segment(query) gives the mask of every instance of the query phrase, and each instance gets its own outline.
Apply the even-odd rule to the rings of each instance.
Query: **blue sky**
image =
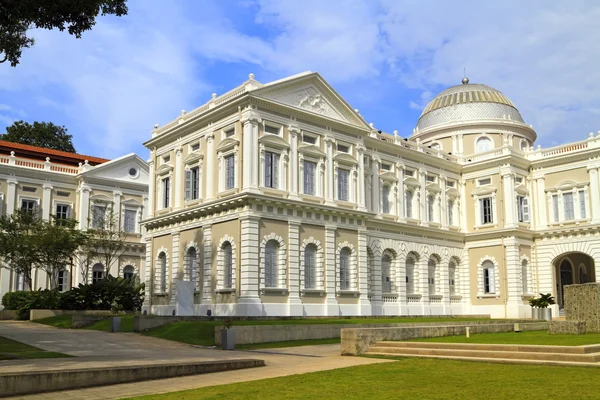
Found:
[[[145,158],[148,153],[141,143],[149,138],[153,124],[163,124],[177,117],[182,109],[189,111],[210,99],[211,93],[223,93],[245,80],[251,71],[263,83],[307,70],[319,71],[349,103],[378,128],[391,133],[396,128],[402,136],[410,135],[423,107],[438,92],[461,81],[464,66],[472,83],[485,83],[504,92],[538,133],[538,143],[545,147],[583,139],[600,129],[600,34],[600,3],[593,1],[520,1],[484,2],[480,1],[320,0],[223,0],[219,1],[181,0],[130,0],[128,17],[100,17],[95,28],[78,39],[57,31],[32,31],[37,45],[25,51],[17,69],[0,63],[0,131],[17,119],[47,121],[67,126],[80,153],[112,158],[133,151]]]

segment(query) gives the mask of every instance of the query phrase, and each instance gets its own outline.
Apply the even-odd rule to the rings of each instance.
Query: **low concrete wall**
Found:
[[[568,285],[564,287],[564,303],[565,317],[567,321],[581,321],[586,323],[586,332],[600,332],[600,283],[587,283],[583,284]]]
[[[231,360],[167,364],[132,366],[75,370],[65,370],[17,373],[0,373],[0,397],[4,397],[63,390],[69,390],[93,386],[99,386],[123,383],[208,373],[264,366],[264,360],[249,359]]]
[[[72,314],[72,323],[71,328],[81,328],[90,325],[108,317],[104,315],[97,315],[77,314]]]
[[[342,329],[353,328],[385,328],[427,326],[438,326],[461,325],[465,323],[449,321],[447,322],[424,322],[384,324],[314,324],[292,325],[240,325],[234,326],[236,333],[236,344],[247,344],[305,340],[335,338],[340,337]],[[215,345],[221,346],[221,336],[220,331],[224,328],[218,325],[215,329]],[[488,321],[470,321],[468,326],[483,324],[498,324],[499,321],[490,320]],[[516,323],[514,322],[524,323],[531,322],[531,320],[511,320],[505,322]]]
[[[470,327],[470,332],[474,334],[483,333],[509,332],[514,330],[514,323],[500,323],[479,324],[463,324],[424,326],[422,325],[409,327],[405,326],[401,327],[359,328],[346,328],[341,330],[341,345],[342,355],[359,355],[364,353],[368,350],[370,346],[379,341],[387,340],[394,341],[401,341],[422,338],[465,335],[466,331],[466,327]],[[519,326],[521,331],[547,330],[548,328],[548,322],[519,322]]]
[[[17,319],[17,311],[15,310],[0,310],[0,320],[13,320]]]
[[[142,315],[134,317],[134,332],[140,332],[163,325],[174,322],[191,321],[223,321],[227,320],[236,321],[268,321],[291,320],[310,320],[331,319],[331,316],[313,317],[228,317],[184,316],[169,316],[147,315]],[[401,318],[415,318],[415,316],[391,316],[352,316],[339,319],[364,319],[372,320],[375,325],[378,319]],[[490,314],[475,314],[471,315],[456,315],[452,316],[446,315],[425,316],[428,318],[454,318],[458,320],[466,318],[490,318]]]
[[[582,321],[552,321],[549,325],[549,334],[586,334],[587,330],[586,322]]]
[[[60,310],[38,309],[31,309],[30,312],[30,321],[32,321],[55,316],[68,314],[77,315],[81,315],[100,316],[105,317],[115,315],[112,311],[108,310]],[[133,312],[119,312],[118,315],[127,315],[138,314]]]

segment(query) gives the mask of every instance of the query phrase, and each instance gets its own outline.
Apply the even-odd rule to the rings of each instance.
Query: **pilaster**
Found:
[[[303,316],[303,309],[300,297],[300,261],[299,257],[300,253],[300,232],[299,234],[300,223],[296,221],[288,221],[288,268],[289,290],[289,295],[288,299],[289,305],[289,316]]]
[[[401,221],[404,221],[406,218],[405,212],[405,208],[404,204],[406,200],[406,196],[404,180],[404,165],[401,163],[396,163],[396,174],[398,181],[398,194],[397,209],[397,213],[396,213]]]
[[[240,306],[239,315],[250,316],[262,316],[261,300],[259,296],[259,217],[244,216],[240,218],[241,228],[240,247],[240,265],[239,284],[240,289],[239,308]]]
[[[334,140],[328,136],[325,140],[326,148],[326,168],[325,191],[325,198],[326,202],[332,204],[334,200],[334,191],[335,187],[334,176],[333,151]]]
[[[335,237],[336,228],[333,226],[325,226],[325,274],[326,294],[325,315],[331,316],[335,316],[339,315],[339,309],[336,297],[336,260]]]
[[[43,185],[43,189],[42,212],[42,219],[46,221],[49,221],[51,213],[51,203],[52,191],[53,187],[52,185],[48,183],[44,183]]]
[[[506,308],[508,313],[507,317],[512,318],[516,318],[519,316],[518,309],[518,305],[522,303],[521,297],[522,293],[521,272],[521,266],[519,254],[519,246],[514,236],[504,239],[504,242],[506,254],[505,255],[506,259],[505,266],[506,279],[508,297],[507,302],[510,306]],[[497,277],[501,279],[501,276]]]
[[[152,289],[154,286],[152,270],[152,237],[145,237],[145,261],[144,266],[145,270],[144,281],[145,285],[144,292],[143,312],[150,313],[151,302],[152,296]]]
[[[179,209],[182,205],[182,189],[184,185],[183,171],[184,171],[182,152],[182,148],[180,146],[175,149],[176,154],[175,159],[174,176],[172,177],[172,181],[171,183],[174,189],[174,209]]]
[[[79,226],[81,230],[86,230],[88,227],[88,221],[90,202],[89,197],[91,188],[84,183],[82,183],[79,188],[79,213],[78,217],[79,221]]]
[[[120,227],[121,225],[121,206],[122,192],[120,191],[113,191],[113,215],[115,226],[116,227]]]
[[[154,217],[154,207],[156,195],[155,190],[155,182],[156,180],[154,164],[154,153],[152,150],[150,158],[148,161],[149,172],[148,193],[148,201],[146,215],[144,216],[150,217]]]
[[[426,171],[422,167],[419,171],[420,195],[420,220],[422,225],[427,225],[427,207],[426,184]]]
[[[448,201],[447,197],[446,190],[447,179],[445,175],[441,175],[440,178],[441,197],[440,212],[440,222],[443,229],[448,229]]]
[[[597,167],[589,167],[588,170],[590,182],[590,206],[592,219],[592,223],[600,223],[600,199],[599,176]]]
[[[203,226],[203,276],[202,297],[201,304],[206,304],[210,306],[212,297],[212,225]]]
[[[8,215],[12,215],[14,212],[16,204],[16,189],[18,182],[17,180],[13,178],[8,178],[10,179],[7,179],[8,188],[7,192],[6,213]]]
[[[537,210],[538,226],[539,229],[543,229],[547,228],[547,199],[545,193],[545,179],[542,177],[536,179],[537,185],[537,200],[535,204]]]
[[[214,132],[209,132],[206,136],[207,149],[206,150],[206,165],[205,169],[206,173],[205,178],[201,183],[201,185],[206,184],[206,189],[205,191],[206,195],[206,201],[214,199],[214,191],[215,179],[218,180],[222,178],[216,177],[214,173],[215,154],[214,145]]]
[[[180,232],[175,232],[171,234],[172,242],[172,248],[170,264],[171,271],[170,300],[170,305],[175,307],[176,303],[177,285],[180,278],[179,253],[179,246]]]
[[[368,280],[369,278],[367,270],[368,263],[367,246],[367,230],[358,230],[358,267],[358,289],[360,293],[359,302],[359,315],[371,315],[371,307],[368,298]]]
[[[504,198],[504,218],[505,216],[504,227],[507,228],[516,228],[518,225],[517,220],[517,216],[515,188],[515,176],[513,171],[508,167],[503,167],[501,170],[501,175],[503,180]]]
[[[243,132],[242,138],[243,154],[243,162],[236,164],[242,167],[242,187],[244,191],[258,193],[259,179],[259,157],[258,134],[258,124],[262,122],[261,116],[252,110],[245,110],[242,116]]]
[[[299,137],[300,133],[300,129],[296,126],[290,125],[288,129],[290,137],[290,166],[289,170],[290,180],[290,199],[298,199],[299,187],[298,189],[299,170],[298,147]]]
[[[365,147],[361,144],[357,144],[357,151],[359,164],[358,169],[358,211],[366,211],[365,200],[365,170],[364,159]]]
[[[379,173],[381,161],[378,157],[374,156],[372,159],[372,212],[379,214],[380,212],[380,184]]]
[[[371,272],[373,276],[372,279],[372,298],[371,296],[372,311],[373,315],[383,315],[382,285],[382,269],[381,256],[383,255],[376,251],[373,258],[372,270]]]

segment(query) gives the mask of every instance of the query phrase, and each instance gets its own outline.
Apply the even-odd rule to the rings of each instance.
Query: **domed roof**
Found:
[[[417,123],[417,130],[420,131],[439,124],[451,123],[474,120],[503,119],[510,119],[520,122],[524,122],[522,117],[512,102],[501,92],[491,87],[481,84],[470,84],[468,79],[464,78],[462,84],[448,88],[439,94],[426,106]]]

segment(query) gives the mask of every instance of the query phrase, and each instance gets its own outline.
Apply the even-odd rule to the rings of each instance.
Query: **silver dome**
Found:
[[[497,119],[510,119],[520,122],[524,122],[522,117],[512,102],[501,92],[488,86],[480,84],[468,84],[468,79],[463,79],[463,84],[451,87],[438,94],[426,107],[420,117],[417,124],[417,130],[420,131],[439,124],[454,123],[463,121]]]

